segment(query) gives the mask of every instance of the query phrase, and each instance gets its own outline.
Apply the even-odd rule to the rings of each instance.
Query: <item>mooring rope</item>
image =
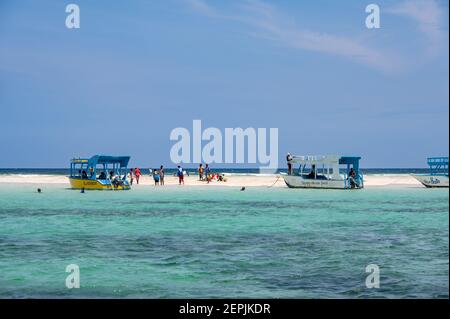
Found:
[[[278,181],[281,177],[281,175],[279,175],[277,179],[272,185],[268,186],[268,188],[270,188],[274,186]]]

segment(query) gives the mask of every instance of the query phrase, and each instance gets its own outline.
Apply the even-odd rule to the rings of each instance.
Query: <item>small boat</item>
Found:
[[[300,164],[297,173],[291,173],[291,175],[282,175],[288,187],[293,188],[313,188],[336,189],[362,189],[364,186],[363,176],[359,169],[359,162],[361,157],[340,156],[332,155],[326,156],[291,156],[290,164]],[[344,164],[344,172],[342,175],[339,168]]]
[[[448,161],[450,159],[447,157],[431,157],[427,159],[430,170],[430,174],[413,174],[412,176],[420,182],[425,186],[429,188],[445,187],[449,187]]]
[[[130,157],[128,156],[118,156],[96,155],[88,159],[86,158],[76,158],[71,160],[70,167],[70,175],[69,177],[71,188],[75,189],[98,190],[126,190],[130,189],[130,184],[126,178],[128,172],[127,167]]]

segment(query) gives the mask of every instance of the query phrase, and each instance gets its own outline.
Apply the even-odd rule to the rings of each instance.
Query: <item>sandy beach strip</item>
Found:
[[[280,175],[243,175],[225,174],[227,181],[223,182],[213,181],[209,184],[203,181],[199,181],[197,176],[185,176],[185,186],[208,186],[212,187],[217,186],[242,187],[287,187],[283,179]],[[365,175],[365,187],[423,187],[418,181],[408,174],[375,174],[371,175]],[[60,175],[44,175],[12,174],[10,175],[0,175],[0,184],[69,184],[68,177]],[[134,184],[133,186],[144,186],[154,185],[153,178],[148,175],[142,175],[139,185]],[[178,178],[171,175],[165,176],[165,185],[178,185]]]

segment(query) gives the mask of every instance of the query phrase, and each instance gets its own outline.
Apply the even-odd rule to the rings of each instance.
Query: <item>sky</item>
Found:
[[[192,130],[193,120],[201,120],[203,128],[279,128],[279,166],[283,168],[285,153],[362,155],[362,166],[368,168],[425,167],[427,156],[449,156],[449,65],[448,0],[348,1],[318,0],[313,1],[207,0],[54,1],[0,0],[0,168],[64,168],[72,157],[89,157],[95,154],[131,155],[131,166],[152,167],[162,164],[173,167],[169,154],[174,142],[168,139],[173,128],[182,127]],[[71,2],[80,7],[80,29],[68,29],[65,24],[67,14],[64,9]],[[380,29],[367,29],[365,8],[371,2],[380,7]],[[252,164],[241,164],[234,167],[252,167]]]

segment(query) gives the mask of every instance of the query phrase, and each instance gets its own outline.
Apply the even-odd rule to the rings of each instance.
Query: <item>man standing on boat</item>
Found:
[[[286,157],[288,169],[288,175],[292,175],[292,162],[293,158],[291,154],[289,153],[288,152]]]

